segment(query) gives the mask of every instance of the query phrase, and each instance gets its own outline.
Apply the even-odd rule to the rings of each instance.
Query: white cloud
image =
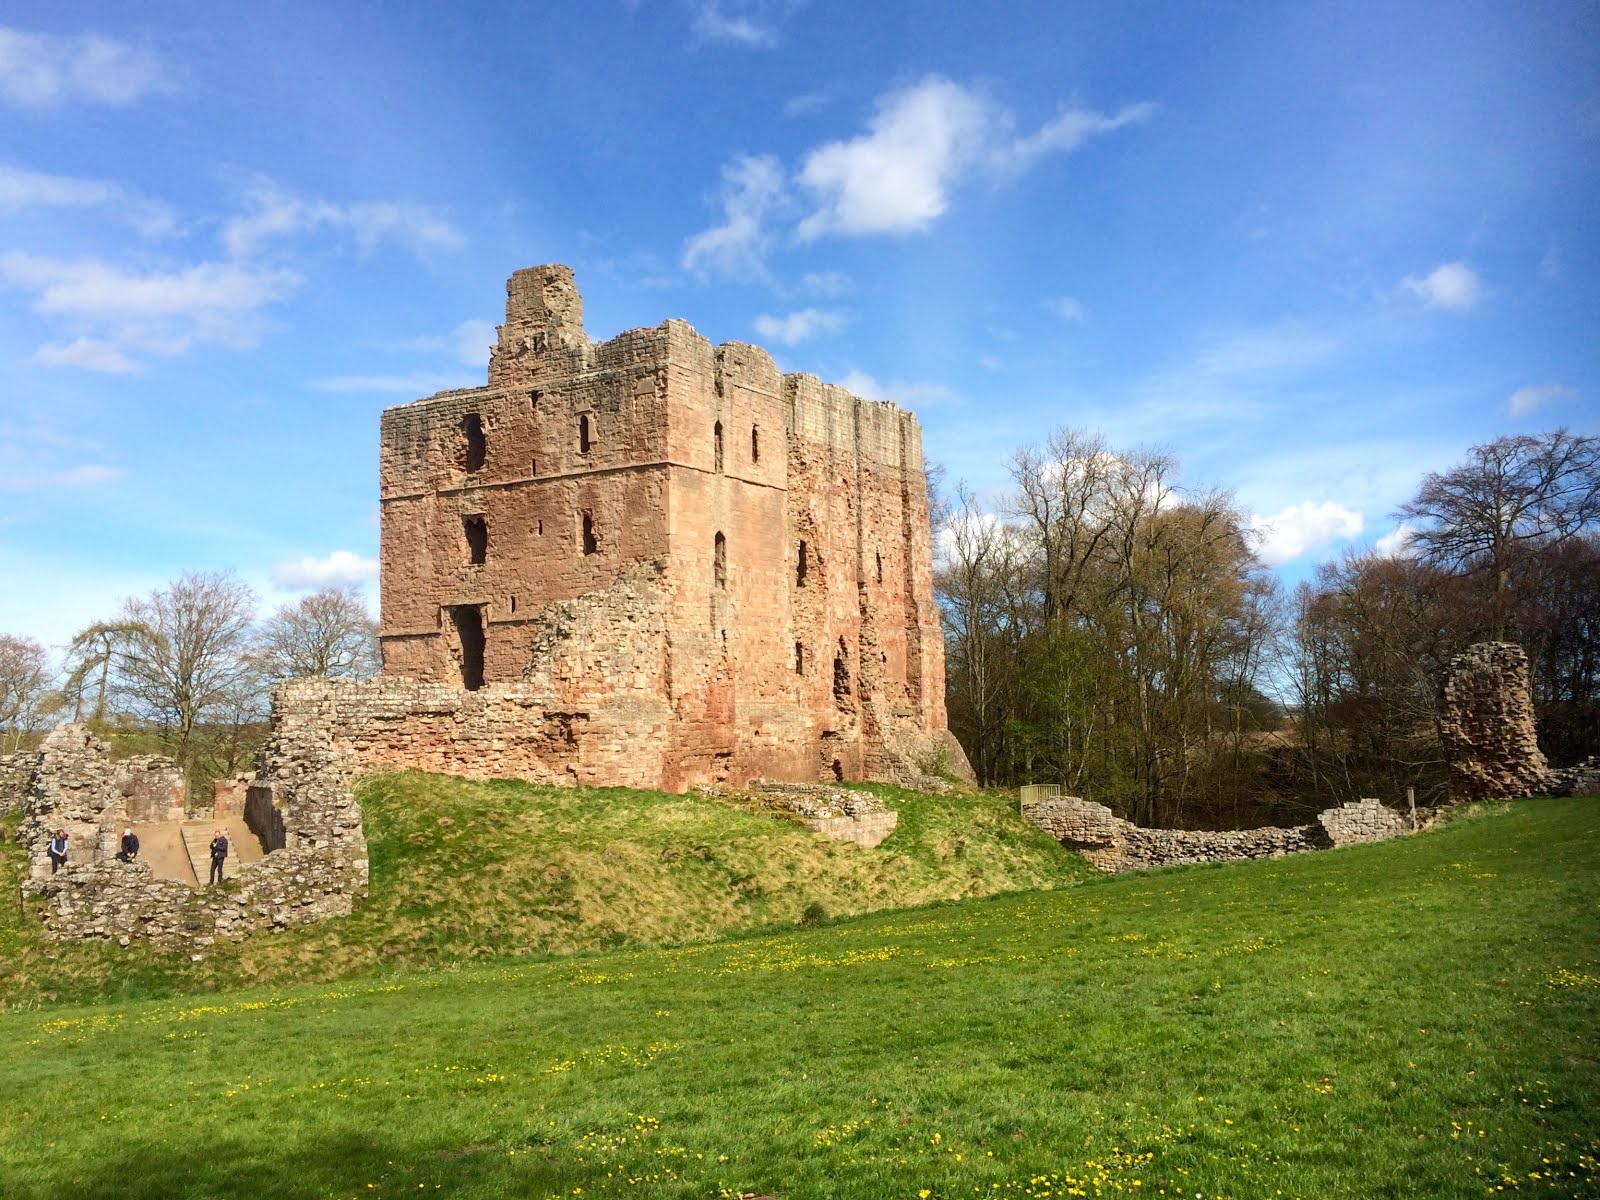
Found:
[[[1508,400],[1508,410],[1511,415],[1517,417],[1528,415],[1549,401],[1569,398],[1575,394],[1573,389],[1559,383],[1551,383],[1543,386],[1525,386],[1512,393]]]
[[[783,317],[761,314],[754,319],[754,327],[762,337],[788,345],[794,345],[823,334],[838,332],[846,323],[846,316],[842,311],[808,308],[793,312]]]
[[[463,365],[475,367],[486,368],[489,358],[489,349],[497,341],[497,326],[493,321],[470,319],[462,322],[452,331],[451,338],[456,356]]]
[[[377,578],[379,563],[374,559],[366,558],[349,551],[337,550],[322,558],[306,557],[276,564],[269,571],[269,578],[276,587],[285,591],[307,591],[329,586],[367,583]]]
[[[1402,558],[1411,557],[1414,552],[1411,545],[1415,531],[1403,521],[1393,530],[1377,539],[1373,546],[1373,551],[1382,558]]]
[[[783,203],[785,184],[782,168],[775,156],[741,156],[724,167],[721,200],[724,212],[724,223],[688,238],[681,263],[686,270],[711,271],[738,278],[765,278],[764,258],[770,242],[765,221]]]
[[[1335,502],[1326,501],[1321,503],[1305,502],[1289,506],[1269,516],[1252,515],[1252,525],[1260,539],[1258,554],[1270,566],[1279,566],[1333,542],[1354,538],[1361,533],[1365,521],[1360,513]]]
[[[381,241],[392,240],[420,255],[435,251],[452,252],[465,246],[465,237],[447,220],[430,208],[384,201],[342,204],[293,195],[268,182],[257,182],[247,196],[251,211],[225,223],[220,238],[231,257],[242,258],[254,254],[268,239],[303,234],[327,228],[353,236],[361,253],[371,253]]]
[[[123,107],[152,92],[171,90],[160,61],[148,52],[97,34],[51,35],[0,27],[0,98],[22,107],[43,108],[72,100]]]
[[[0,163],[0,215],[50,208],[110,208],[117,217],[126,221],[143,236],[163,236],[174,232],[177,223],[171,209],[162,203],[141,197],[112,182],[51,175]]]
[[[899,380],[881,382],[861,370],[852,370],[837,382],[839,386],[856,395],[869,400],[890,402],[907,409],[923,408],[941,405],[960,404],[960,399],[954,391],[945,385],[935,383]]]
[[[1424,277],[1408,276],[1401,280],[1401,286],[1421,298],[1427,306],[1453,312],[1465,312],[1474,307],[1483,296],[1483,287],[1477,274],[1466,263],[1455,261],[1440,265]]]
[[[178,269],[137,274],[95,259],[59,260],[14,251],[0,256],[0,284],[33,293],[33,311],[69,324],[78,340],[42,346],[37,356],[40,362],[115,371],[135,368],[138,355],[176,356],[198,342],[241,347],[253,346],[259,335],[259,310],[290,295],[302,281],[292,272],[232,262],[206,262]]]
[[[837,271],[808,272],[802,277],[801,286],[807,292],[813,295],[826,298],[833,298],[847,294],[853,289],[853,283],[849,276]]]
[[[750,48],[767,49],[778,45],[778,35],[772,19],[772,5],[743,0],[699,0],[694,6],[694,33],[703,40],[730,42]]]
[[[93,464],[88,464],[59,470],[39,471],[0,477],[0,491],[25,491],[50,488],[70,488],[93,487],[119,481],[126,478],[127,472],[122,468]]]
[[[1065,296],[1045,301],[1045,307],[1065,321],[1078,322],[1084,320],[1087,314],[1085,307],[1079,300],[1071,297]]]
[[[1001,173],[1020,173],[1046,154],[1073,150],[1093,135],[1146,119],[1155,111],[1153,104],[1133,105],[1112,116],[1085,110],[1066,111],[1031,135],[1016,138],[1012,114],[976,89],[967,88],[934,74],[909,87],[880,97],[866,132],[849,141],[827,143],[808,152],[799,174],[800,182],[814,194],[819,207],[797,227],[803,242],[825,235],[907,234],[924,230],[947,209],[951,191],[964,176],[982,168]]]
[[[326,377],[312,381],[311,386],[319,391],[334,393],[354,393],[359,392],[400,394],[416,397],[428,396],[443,390],[474,386],[482,381],[461,376],[432,373],[414,373],[406,375],[383,375]]]

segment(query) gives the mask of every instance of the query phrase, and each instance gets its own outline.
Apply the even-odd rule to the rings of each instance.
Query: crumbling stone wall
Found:
[[[29,850],[29,872],[22,893],[39,901],[38,912],[52,936],[114,938],[125,944],[135,938],[196,952],[220,938],[240,939],[247,934],[346,913],[367,887],[366,849],[359,809],[350,790],[351,769],[322,746],[306,746],[278,737],[263,752],[253,793],[287,835],[259,862],[228,861],[228,885],[200,892],[179,881],[153,878],[147,862],[119,863],[114,858],[123,824],[182,819],[185,810],[182,777],[171,760],[152,756],[113,761],[106,746],[79,724],[53,730],[33,759],[23,790],[23,821],[17,837]],[[66,829],[71,847],[67,867],[51,873],[46,846],[56,828]]]
[[[931,548],[919,428],[911,414],[799,375],[782,376],[764,350],[737,342],[714,347],[681,320],[592,343],[570,269],[552,264],[514,273],[485,388],[454,390],[385,412],[381,428],[382,640],[385,676],[492,695],[484,720],[544,745],[519,765],[515,749],[493,746],[485,773],[514,773],[542,781],[623,783],[679,790],[696,783],[873,778],[910,782],[931,763],[970,778],[965,756],[945,727],[943,641],[932,591]],[[441,758],[439,730],[413,720],[415,761],[393,742],[383,753],[389,764],[425,767]]]
[[[1024,818],[1076,851],[1100,871],[1115,873],[1166,866],[1254,859],[1385,839],[1411,831],[1407,819],[1373,799],[1364,799],[1322,812],[1315,824],[1286,828],[1268,827],[1239,831],[1204,831],[1145,829],[1116,816],[1107,806],[1075,797],[1061,797],[1023,806]]]
[[[25,751],[0,756],[0,813],[20,812],[24,798],[37,767],[39,755],[37,751]]]
[[[1537,741],[1527,656],[1515,643],[1493,642],[1476,644],[1452,659],[1441,691],[1439,730],[1449,767],[1452,797],[1455,801],[1526,796],[1548,790],[1550,769]]]

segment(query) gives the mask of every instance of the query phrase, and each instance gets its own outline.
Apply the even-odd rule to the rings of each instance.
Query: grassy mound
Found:
[[[0,1002],[15,1005],[40,1000],[124,998],[288,980],[336,980],[359,972],[500,956],[522,956],[692,941],[775,924],[1072,884],[1090,873],[1080,861],[1023,821],[1001,796],[931,796],[888,788],[875,789],[900,816],[895,834],[875,851],[819,837],[786,822],[698,797],[613,789],[555,789],[515,781],[471,782],[445,776],[408,773],[372,778],[359,785],[371,858],[371,896],[350,918],[208,949],[201,963],[140,947],[44,942],[34,916],[13,906],[0,912]],[[20,850],[8,841],[4,861],[8,885],[22,870]]]
[[[556,960],[465,964],[348,984],[251,989],[200,1003],[173,1000],[0,1015],[0,1193],[10,1197],[398,1196],[1003,1198],[1076,1196],[1343,1197],[1600,1194],[1600,931],[1600,806],[1593,801],[1536,801],[1494,808],[1416,838],[1294,858],[1097,880],[1071,891],[1012,896],[678,949],[611,952]]]

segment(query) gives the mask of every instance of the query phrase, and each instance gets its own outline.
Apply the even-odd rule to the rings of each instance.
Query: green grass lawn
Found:
[[[1419,838],[1267,862],[1172,870],[666,949],[593,952],[560,959],[463,962],[181,998],[19,1010],[0,1015],[0,1195],[11,1197],[389,1196],[1002,1198],[1127,1195],[1178,1197],[1600,1195],[1600,801],[1544,800],[1487,808]],[[466,912],[462,945],[494,918]],[[398,958],[430,942],[396,937]],[[616,845],[597,825],[593,846]],[[470,902],[494,905],[488,886]]]

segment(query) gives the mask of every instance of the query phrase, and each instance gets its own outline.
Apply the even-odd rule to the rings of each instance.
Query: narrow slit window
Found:
[[[750,443],[751,451],[751,460],[752,464],[759,463],[760,457],[760,449],[759,430],[757,426],[752,426],[751,431]]]
[[[530,476],[536,476],[538,473],[538,462],[537,458],[530,458]]]
[[[876,576],[878,585],[883,583],[883,561],[881,552],[875,554],[876,560]]]
[[[722,422],[718,421],[714,425],[714,471],[721,474],[724,469],[724,439]]]
[[[511,594],[509,597],[509,610],[511,614],[515,614],[517,610],[517,598],[515,594]]]
[[[592,513],[584,510],[581,515],[581,533],[582,551],[585,556],[597,554],[598,550],[598,540]]]
[[[464,445],[463,468],[469,473],[481,470],[486,462],[486,439],[480,414],[472,413],[463,417],[462,426]]]
[[[794,645],[794,672],[798,675],[804,674],[804,646],[802,642],[797,641]]]
[[[588,454],[592,446],[592,436],[591,421],[588,414],[581,414],[579,420],[579,454]]]
[[[842,637],[838,644],[836,656],[833,665],[833,694],[836,702],[841,705],[849,705],[851,696],[851,682],[848,664],[848,650]]]
[[[542,537],[543,533],[543,522],[541,517],[536,520],[536,530],[535,528],[536,536]]]
[[[488,531],[485,517],[481,515],[463,516],[463,527],[469,555],[469,564],[480,565],[485,563],[488,544]]]
[[[715,534],[714,545],[714,584],[719,589],[725,589],[727,582],[726,541],[725,535],[720,531]]]
[[[801,587],[806,586],[809,566],[808,557],[808,549],[806,541],[802,539],[798,544],[796,567],[796,586]]]

